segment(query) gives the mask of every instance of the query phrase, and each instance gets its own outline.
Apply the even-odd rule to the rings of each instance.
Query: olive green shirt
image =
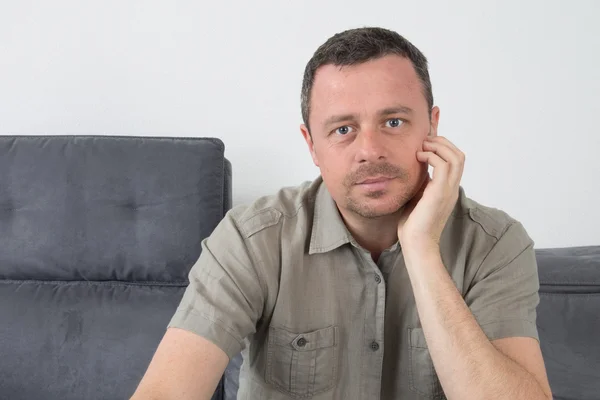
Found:
[[[189,273],[190,283],[178,308],[169,325],[194,332],[217,344],[230,358],[242,351],[244,361],[240,375],[239,399],[341,399],[345,400],[384,399],[445,399],[434,368],[420,323],[410,282],[399,243],[384,251],[375,264],[368,252],[358,245],[347,229],[322,179],[283,189],[273,196],[261,198],[251,205],[232,209],[202,245],[202,254]],[[441,255],[448,272],[482,329],[490,340],[516,336],[537,337],[536,316],[539,283],[532,241],[520,223],[501,211],[483,206],[467,198],[461,187],[459,199],[441,237]]]

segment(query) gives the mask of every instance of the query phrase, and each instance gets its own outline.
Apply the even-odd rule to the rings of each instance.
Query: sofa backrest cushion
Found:
[[[210,234],[231,204],[230,165],[224,157],[223,143],[217,139],[90,136],[2,136],[0,140],[0,318],[0,399],[126,399],[134,392],[185,290],[189,270],[199,256],[202,240]]]
[[[537,321],[542,350],[550,382],[555,399],[566,399],[589,400],[600,398],[600,246],[537,250],[540,281],[540,302]]]

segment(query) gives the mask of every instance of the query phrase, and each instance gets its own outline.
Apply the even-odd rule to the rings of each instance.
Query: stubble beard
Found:
[[[400,193],[393,196],[389,199],[386,205],[381,205],[375,206],[369,204],[369,199],[377,200],[389,194],[387,191],[378,191],[367,193],[364,199],[358,199],[357,196],[351,193],[351,188],[349,188],[346,194],[346,208],[351,212],[367,219],[375,219],[394,214],[401,210],[404,206],[412,197],[412,191]]]

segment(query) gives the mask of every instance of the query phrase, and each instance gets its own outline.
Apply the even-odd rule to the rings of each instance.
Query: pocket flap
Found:
[[[409,328],[409,333],[410,347],[417,348],[423,348],[428,349],[425,337],[422,328]]]
[[[297,351],[308,351],[336,346],[337,342],[338,330],[337,325],[305,333],[299,333],[291,332],[285,329],[270,327],[270,333],[269,337],[273,344],[280,346],[293,348]]]

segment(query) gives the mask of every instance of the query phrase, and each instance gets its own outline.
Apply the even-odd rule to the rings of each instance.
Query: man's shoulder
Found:
[[[510,230],[512,235],[519,235],[527,237],[527,233],[520,222],[503,210],[498,208],[484,205],[467,196],[461,187],[458,203],[453,213],[455,219],[462,220],[464,224],[471,225],[477,234],[487,236],[493,244],[498,241]]]
[[[229,211],[227,217],[232,219],[242,234],[247,238],[263,230],[276,225],[283,219],[291,219],[311,214],[314,207],[314,201],[320,183],[319,179],[314,181],[306,181],[299,185],[281,188],[274,194],[260,197],[250,204],[236,206]]]
[[[521,223],[506,212],[500,209],[482,204],[466,196],[462,187],[459,199],[442,242],[442,250],[450,260],[471,260],[464,265],[469,274],[479,273],[484,275],[502,266],[507,265],[528,248],[531,253],[534,243]]]

